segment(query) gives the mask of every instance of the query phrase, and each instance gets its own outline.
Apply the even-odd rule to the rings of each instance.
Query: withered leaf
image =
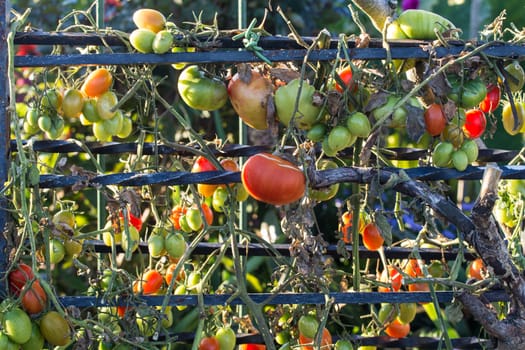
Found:
[[[422,137],[426,130],[424,120],[424,116],[423,118],[424,113],[423,109],[413,106],[407,103],[404,107],[407,112],[407,118],[406,125],[407,133],[410,139],[414,141],[418,141]]]
[[[290,82],[292,80],[300,77],[300,72],[286,68],[272,68],[270,72],[271,75],[273,79],[277,79],[281,80],[286,83]]]
[[[364,108],[364,112],[370,112],[375,109],[385,104],[387,101],[389,94],[385,92],[380,91],[371,95],[370,99],[368,103]]]

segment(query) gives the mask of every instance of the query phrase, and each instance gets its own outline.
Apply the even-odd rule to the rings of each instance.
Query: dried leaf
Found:
[[[249,84],[251,80],[252,74],[252,70],[250,65],[245,63],[242,63],[237,65],[237,72],[239,76],[239,79],[246,84]]]
[[[366,113],[370,112],[375,109],[378,108],[386,103],[388,99],[389,94],[385,92],[378,92],[373,94],[372,94],[368,103],[364,108],[364,112]]]
[[[454,303],[447,305],[445,309],[445,314],[448,320],[453,323],[459,323],[463,318],[462,306],[458,302],[454,302]]]
[[[299,78],[301,77],[300,73],[294,70],[292,70],[288,68],[272,68],[270,72],[271,75],[273,79],[278,79],[286,83],[287,83],[294,79]]]
[[[414,141],[418,141],[422,137],[426,130],[424,120],[424,116],[423,118],[424,113],[423,109],[413,106],[408,103],[404,106],[407,112],[407,118],[406,127],[407,133],[410,139]]]

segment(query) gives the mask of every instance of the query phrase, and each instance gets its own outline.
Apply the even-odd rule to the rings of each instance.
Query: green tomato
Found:
[[[107,91],[97,98],[96,103],[96,110],[98,115],[102,120],[106,120],[111,119],[115,116],[116,112],[112,110],[118,103],[118,98],[116,94],[112,91]]]
[[[49,253],[50,263],[52,264],[56,264],[61,262],[64,258],[66,253],[64,245],[59,239],[54,238],[49,241]]]
[[[46,111],[52,113],[57,113],[61,110],[63,97],[59,91],[55,89],[48,89],[44,91],[40,104],[41,108]]]
[[[157,33],[156,34],[152,43],[152,49],[154,53],[158,54],[162,54],[167,52],[170,50],[173,43],[173,36],[169,30],[162,30]]]
[[[0,349],[5,350],[19,350],[20,344],[18,344],[10,340],[10,339],[1,329],[0,332]],[[23,348],[24,350],[29,349],[42,349],[42,347],[38,348],[39,347],[36,347],[32,348]],[[42,341],[42,345],[43,347],[43,343]]]
[[[446,167],[450,164],[454,150],[454,146],[449,142],[439,142],[434,148],[432,155],[432,161],[435,166],[440,167]]]
[[[339,151],[343,149],[347,146],[353,135],[351,133],[349,129],[342,125],[338,125],[331,130],[328,135],[328,146],[335,151]]]
[[[18,308],[13,308],[3,314],[2,325],[3,331],[11,341],[18,344],[22,344],[27,342],[30,340],[32,332],[32,327],[31,320],[27,314],[22,309]]]
[[[126,138],[131,134],[132,130],[133,127],[131,118],[124,116],[123,116],[122,120],[122,124],[120,130],[116,135],[117,137],[122,138]]]
[[[403,11],[394,22],[387,27],[387,39],[412,39],[429,40],[436,39],[436,30],[441,32],[446,30],[455,28],[454,24],[447,19],[437,14],[424,10],[413,9],[409,10]]]
[[[314,338],[316,334],[319,329],[319,323],[316,318],[312,315],[303,315],[299,318],[298,325],[299,333],[308,338]]]
[[[128,249],[132,252],[134,252],[138,247],[140,239],[140,236],[138,231],[135,227],[130,225],[129,228],[129,238],[127,233],[126,232],[122,232],[121,244],[122,248],[124,251],[128,251]]]
[[[190,107],[199,110],[213,111],[219,109],[224,106],[228,99],[228,94],[227,89],[224,83],[217,79],[207,77],[204,71],[200,70],[198,66],[192,65],[184,69],[181,73],[178,80],[177,87],[179,94],[185,103]]]
[[[309,197],[315,200],[320,202],[329,200],[333,198],[337,193],[339,189],[339,182],[334,184],[329,186],[329,187],[317,189],[310,189],[309,193]],[[332,160],[328,159],[321,159],[318,164],[317,169],[320,170],[330,169],[334,169],[338,168],[337,163]]]
[[[321,142],[325,136],[327,128],[326,124],[322,123],[318,123],[314,125],[313,125],[311,129],[307,132],[306,137],[312,141],[317,142]]]
[[[275,93],[274,100],[279,121],[286,126],[288,127],[293,117],[296,128],[308,130],[317,122],[322,108],[314,103],[314,96],[316,92],[315,88],[306,81],[302,81],[302,87],[300,79],[294,79],[287,84],[278,88]],[[299,93],[299,89],[301,86],[301,93],[298,100],[296,113],[294,115],[294,110]]]
[[[149,337],[153,336],[156,330],[158,321],[154,314],[149,310],[139,310],[136,314],[136,323],[140,333],[144,336]]]
[[[413,321],[416,315],[417,311],[417,304],[415,303],[403,303],[399,304],[399,314],[397,318],[401,323],[406,324],[407,324]]]
[[[345,339],[340,339],[336,341],[335,346],[335,350],[353,350],[354,348],[351,342]]]
[[[236,345],[236,337],[235,333],[232,328],[228,326],[224,326],[224,327],[219,328],[216,332],[215,336],[219,343],[219,349],[222,350],[234,350],[234,349]]]
[[[469,164],[477,160],[479,153],[479,149],[477,143],[473,140],[467,140],[462,144],[460,149],[466,153]]]
[[[449,76],[448,80],[452,88],[449,94],[447,95],[449,99],[453,101],[460,107],[467,109],[473,108],[478,106],[484,99],[487,94],[487,89],[485,83],[479,78],[464,81],[462,87],[460,78],[456,76]]]
[[[511,91],[516,92],[521,91],[524,85],[525,81],[525,72],[520,64],[517,60],[512,61],[512,62],[505,66],[505,71],[507,75],[507,82]]]
[[[462,150],[460,149],[455,151],[452,154],[452,163],[455,168],[459,171],[464,171],[467,167],[469,163],[467,154]]]
[[[200,210],[197,208],[192,207],[188,209],[185,215],[187,219],[187,222],[189,226],[193,231],[197,231],[201,229],[203,222],[202,216]]]
[[[357,112],[350,115],[346,122],[346,126],[351,133],[356,136],[364,138],[368,137],[371,131],[371,126],[370,122],[368,118],[363,112]]]
[[[228,192],[226,188],[224,187],[218,187],[214,192],[212,196],[212,205],[213,209],[217,212],[224,212],[224,206],[228,199]]]
[[[132,46],[138,51],[142,53],[150,53],[154,50],[152,48],[156,33],[148,29],[143,28],[141,29],[135,29],[130,35],[129,39]]]
[[[152,257],[157,258],[161,256],[165,253],[165,239],[162,235],[158,234],[152,234],[148,239],[148,249],[149,253]]]
[[[73,118],[78,118],[82,112],[84,104],[84,96],[80,90],[76,89],[70,89],[65,92],[62,103],[62,110],[64,117]]]
[[[85,119],[91,123],[93,123],[101,121],[101,118],[98,114],[96,106],[97,102],[96,99],[90,98],[85,101],[83,107],[82,111],[82,115]]]
[[[186,250],[186,242],[182,234],[178,233],[169,233],[164,240],[164,246],[168,254],[172,258],[177,259],[183,256],[183,255]]]
[[[39,112],[37,108],[33,108],[32,107],[28,108],[25,116],[26,120],[27,123],[33,127],[38,127]]]

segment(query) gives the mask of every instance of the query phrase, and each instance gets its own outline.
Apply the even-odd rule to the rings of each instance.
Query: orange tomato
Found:
[[[410,331],[410,324],[404,324],[399,321],[399,320],[395,319],[385,328],[385,332],[391,337],[396,338],[403,338],[407,336]]]
[[[156,33],[160,31],[165,28],[166,20],[164,15],[158,11],[153,9],[148,9],[140,9],[134,12],[133,17],[133,21],[139,29],[148,29]]]
[[[170,219],[173,225],[176,230],[180,230],[181,228],[179,221],[181,216],[185,215],[187,208],[179,205],[176,205],[172,210],[170,215]]]
[[[477,280],[481,280],[484,279],[484,275],[486,274],[486,268],[482,259],[481,258],[477,258],[471,262],[468,266],[467,275],[467,277],[472,278]]]
[[[266,350],[266,346],[262,344],[249,343],[247,344],[239,344],[239,350]]]
[[[331,334],[326,327],[325,329],[324,327],[323,331],[320,347],[321,350],[328,350],[331,346],[333,342]],[[309,338],[301,334],[299,336],[299,342],[301,350],[314,350],[314,348],[313,344],[315,340],[313,338]]]
[[[393,266],[389,265],[387,269],[383,270],[383,271],[380,277],[380,281],[390,283],[392,287],[378,287],[378,291],[381,292],[399,291],[402,285],[402,276],[397,269]]]
[[[172,263],[167,267],[165,275],[165,280],[167,285],[170,285],[173,278],[173,274],[175,269],[177,265],[177,263]],[[176,281],[179,281],[184,279],[185,275],[185,273],[183,269],[181,268],[176,278]]]
[[[111,73],[107,69],[103,68],[98,68],[90,73],[82,85],[81,90],[84,94],[90,97],[97,97],[108,91],[111,86],[113,82],[113,78]]]
[[[216,171],[217,169],[208,159],[202,156],[198,156],[195,162],[192,167],[191,172],[194,173],[212,171]],[[214,184],[197,184],[197,191],[203,196],[207,198],[212,196],[214,192],[218,185]]]
[[[136,280],[133,286],[133,291],[136,293],[142,293],[146,295],[153,294],[159,291],[162,286],[164,279],[159,271],[154,269],[146,272]]]
[[[384,240],[378,227],[375,223],[368,223],[363,229],[363,244],[368,250],[375,251],[379,250],[383,244]]]
[[[31,285],[25,292],[22,297],[21,301],[22,307],[28,314],[37,314],[43,311],[47,301],[47,296],[44,290],[41,286],[39,281],[35,280]]]
[[[404,268],[404,272],[411,277],[419,277],[423,275],[421,268],[418,263],[417,259],[409,259],[407,262],[406,266]]]
[[[353,217],[352,212],[348,211],[347,211],[342,215],[341,219],[341,223],[339,226],[339,231],[341,232],[343,241],[348,244],[352,244],[352,229]],[[364,221],[360,215],[358,229],[358,230],[361,234],[363,230],[365,226],[365,225]]]

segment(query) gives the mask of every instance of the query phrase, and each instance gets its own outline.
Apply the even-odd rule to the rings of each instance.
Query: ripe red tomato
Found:
[[[499,105],[501,96],[500,89],[498,85],[489,85],[487,88],[487,94],[483,101],[480,103],[479,107],[482,112],[486,113],[490,113],[495,111]]]
[[[331,346],[333,342],[331,334],[326,327],[325,329],[324,327],[322,335],[321,343],[319,348],[322,350],[328,350]],[[315,339],[307,337],[302,334],[299,335],[299,339],[300,349],[303,350],[313,350],[314,348],[314,343]]]
[[[239,344],[239,350],[266,350],[266,346],[262,344],[259,344],[249,343],[247,344]]]
[[[181,228],[179,221],[181,216],[185,215],[187,208],[180,205],[176,205],[172,210],[170,215],[170,219],[173,225],[176,230],[180,230]]]
[[[433,136],[437,136],[441,134],[444,130],[447,123],[447,120],[444,113],[441,104],[434,103],[429,106],[425,112],[424,115],[426,129],[429,134]]]
[[[384,240],[378,227],[375,223],[368,223],[363,229],[363,244],[368,250],[375,251],[379,250],[383,244]]]
[[[381,292],[399,291],[402,285],[403,280],[402,275],[393,265],[389,265],[387,269],[383,270],[380,277],[380,281],[390,283],[392,287],[378,287],[378,291]]]
[[[257,200],[274,205],[282,205],[289,204],[298,200],[304,195],[306,187],[306,179],[304,173],[296,166],[290,162],[272,154],[266,153],[259,153],[249,158],[244,165],[241,174],[242,182],[248,193]]]
[[[399,320],[395,319],[385,328],[385,332],[391,337],[396,338],[403,338],[407,336],[410,331],[410,324],[404,324],[399,321]]]
[[[216,171],[217,169],[208,159],[200,155],[195,161],[191,170],[192,173],[195,173],[209,171]],[[207,198],[212,196],[214,191],[219,185],[211,184],[197,184],[197,191],[202,195]]]
[[[140,216],[136,216],[133,214],[128,210],[128,220],[129,224],[136,228],[138,232],[139,231],[140,231],[142,227],[143,224],[142,219]],[[123,213],[121,212],[119,212],[119,216],[122,221],[123,219]]]
[[[216,337],[212,336],[206,336],[208,337],[203,337],[200,342],[198,348],[198,350],[220,350],[220,347],[219,342]]]
[[[263,130],[268,128],[267,118],[268,98],[273,93],[273,87],[270,80],[253,69],[249,76],[249,81],[244,81],[240,76],[238,72],[233,76],[228,85],[228,94],[233,107],[241,119],[249,126],[256,129]]]
[[[161,273],[157,270],[152,269],[146,272],[135,281],[133,288],[135,293],[142,293],[145,295],[153,294],[159,291],[162,286],[164,279]]]
[[[213,213],[212,209],[205,203],[201,203],[201,208],[204,215],[204,218],[207,224],[208,225],[212,225],[214,216]]]
[[[341,93],[347,88],[350,90],[354,89],[353,77],[353,73],[351,67],[347,66],[337,73],[340,79],[341,79],[345,86],[341,86],[340,84],[336,82],[335,87],[336,90]]]
[[[24,263],[20,263],[8,274],[9,289],[12,294],[16,296],[20,295],[21,290],[23,289],[27,282],[33,280],[35,277],[31,267]]]
[[[45,292],[41,286],[39,281],[35,280],[31,285],[24,293],[21,301],[22,307],[27,313],[32,314],[37,314],[43,311],[47,301],[47,296]]]
[[[465,112],[465,122],[463,128],[464,133],[468,138],[473,139],[480,137],[484,132],[486,128],[487,123],[485,115],[481,110],[476,108],[477,109],[471,109]]]

